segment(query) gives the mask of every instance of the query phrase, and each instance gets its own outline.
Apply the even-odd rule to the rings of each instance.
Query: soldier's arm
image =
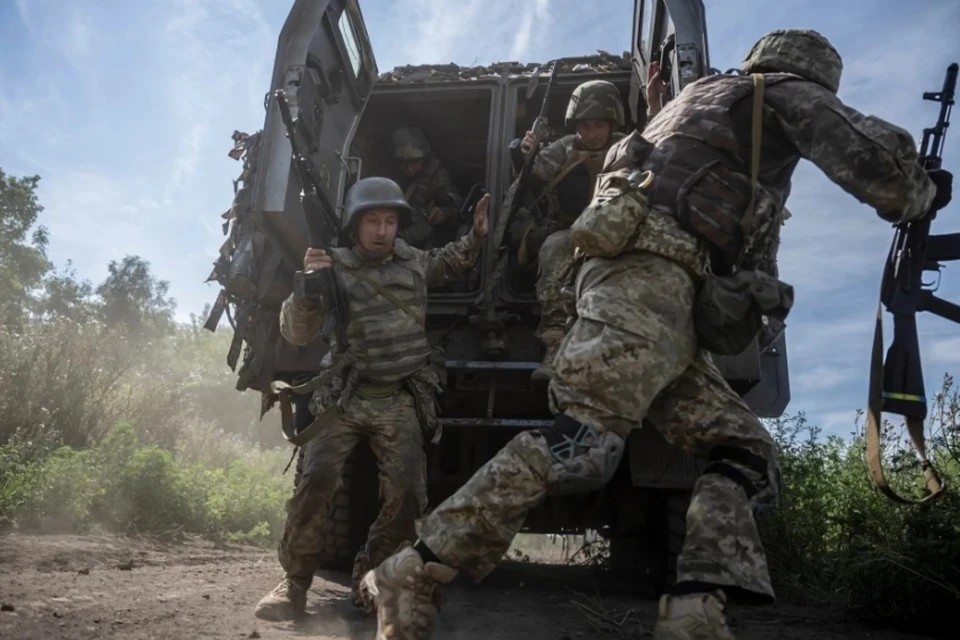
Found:
[[[845,105],[830,91],[809,82],[789,81],[768,88],[766,103],[776,114],[787,137],[802,155],[821,169],[831,180],[860,201],[874,207],[884,219],[896,223],[920,217],[928,211],[937,189],[919,164],[916,144],[908,132],[873,116],[867,116]]]
[[[573,136],[568,135],[553,142],[543,148],[535,158],[531,170],[532,174],[545,183],[551,182],[560,172],[566,164],[572,145]]]
[[[293,345],[302,346],[310,344],[322,326],[326,316],[326,310],[321,301],[307,298],[299,298],[292,294],[283,301],[280,313],[280,330],[284,338]]]
[[[442,286],[451,282],[472,268],[476,261],[482,247],[482,240],[477,237],[472,230],[457,240],[449,243],[442,247],[426,252],[418,250],[418,257],[423,265],[426,276],[426,283],[428,287]]]

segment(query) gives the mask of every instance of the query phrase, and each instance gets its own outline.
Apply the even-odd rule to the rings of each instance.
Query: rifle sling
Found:
[[[874,483],[881,492],[890,499],[901,504],[919,504],[928,502],[940,496],[946,488],[939,473],[928,458],[926,451],[923,420],[912,416],[905,416],[906,425],[913,446],[920,458],[926,484],[930,494],[919,500],[915,500],[902,497],[891,488],[884,475],[881,448],[881,419],[883,395],[882,385],[884,366],[882,311],[881,303],[878,302],[871,360],[867,418],[866,417],[867,462]]]

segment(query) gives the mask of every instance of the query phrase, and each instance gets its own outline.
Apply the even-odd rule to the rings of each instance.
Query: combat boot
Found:
[[[537,382],[548,382],[552,379],[554,372],[554,362],[565,334],[561,329],[548,329],[541,334],[541,339],[545,352],[541,366],[532,373],[531,380]]]
[[[311,582],[311,578],[298,578],[286,576],[273,591],[260,600],[255,609],[254,615],[258,618],[269,621],[278,622],[293,620],[303,615],[305,611],[307,593]]]
[[[377,613],[377,631],[376,640],[430,640],[440,608],[440,585],[450,583],[458,573],[455,569],[438,563],[430,562],[425,564],[417,551],[407,543],[396,553],[365,575],[360,588],[362,597],[369,600]]]
[[[675,596],[665,595],[661,597],[659,604],[658,620],[653,634],[654,640],[736,640],[726,624],[724,613],[726,598],[722,591],[718,590],[707,593],[700,593]]]

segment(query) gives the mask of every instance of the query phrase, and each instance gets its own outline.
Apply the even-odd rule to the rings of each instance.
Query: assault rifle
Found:
[[[322,248],[329,254],[338,241],[341,231],[335,207],[321,186],[322,181],[314,164],[301,148],[297,134],[298,119],[292,117],[289,105],[281,89],[274,93],[292,150],[292,157],[301,182],[301,204],[307,229],[308,242],[311,248]],[[299,297],[322,297],[328,313],[321,333],[328,345],[334,335],[341,350],[345,347],[348,302],[342,285],[333,268],[305,272],[299,269],[294,275],[294,293]]]
[[[941,496],[946,486],[926,454],[923,427],[927,412],[926,399],[916,325],[916,313],[926,311],[960,324],[960,306],[937,297],[932,289],[923,289],[923,271],[939,271],[945,261],[960,260],[960,233],[930,235],[930,226],[937,213],[935,209],[920,219],[898,224],[884,271],[881,289],[881,303],[893,315],[894,339],[883,360],[882,311],[878,305],[871,364],[867,422],[867,458],[874,484],[891,500],[902,503],[923,503]],[[880,416],[883,411],[903,416],[914,447],[919,455],[929,494],[920,500],[905,499],[894,492],[884,477],[880,452],[881,425]],[[933,127],[924,129],[920,151],[920,163],[927,172],[941,170],[943,146],[953,104],[958,74],[958,63],[949,64],[941,92],[925,92],[922,99],[940,103],[939,119]]]

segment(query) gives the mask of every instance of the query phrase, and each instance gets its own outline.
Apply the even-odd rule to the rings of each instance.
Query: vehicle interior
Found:
[[[578,85],[589,80],[602,79],[613,83],[619,88],[624,106],[628,105],[629,85],[629,73],[598,74],[569,74],[559,77],[553,89],[546,117],[549,124],[550,134],[546,140],[547,144],[575,132],[564,125],[568,100]],[[538,86],[528,100],[527,95],[528,79],[519,79],[510,88],[510,103],[514,105],[514,127],[508,134],[513,138],[522,139],[538,117],[547,87],[547,78],[541,78]],[[506,298],[512,301],[527,302],[534,300],[537,271],[536,262],[522,267],[517,261],[516,251],[511,251],[509,277],[504,279]],[[514,181],[520,172],[522,160],[514,153],[504,167],[505,188]],[[543,202],[539,197],[542,190],[534,187],[524,200],[524,207]],[[558,197],[562,199],[564,184],[569,182],[571,187],[578,178],[572,174],[557,187]],[[628,132],[636,126],[628,117],[628,121],[619,131]]]
[[[451,88],[431,86],[427,92],[421,86],[381,87],[371,95],[354,138],[350,154],[361,159],[361,177],[376,176],[398,177],[398,166],[391,154],[391,132],[403,127],[417,127],[424,133],[430,145],[432,153],[446,168],[461,198],[466,199],[475,186],[487,184],[488,150],[493,92],[490,87]],[[472,293],[480,288],[480,270],[478,266],[463,280],[441,288],[431,289],[431,295],[446,293]],[[435,231],[433,247],[439,247],[465,234],[471,227],[471,215],[464,213],[457,228],[446,233]]]

